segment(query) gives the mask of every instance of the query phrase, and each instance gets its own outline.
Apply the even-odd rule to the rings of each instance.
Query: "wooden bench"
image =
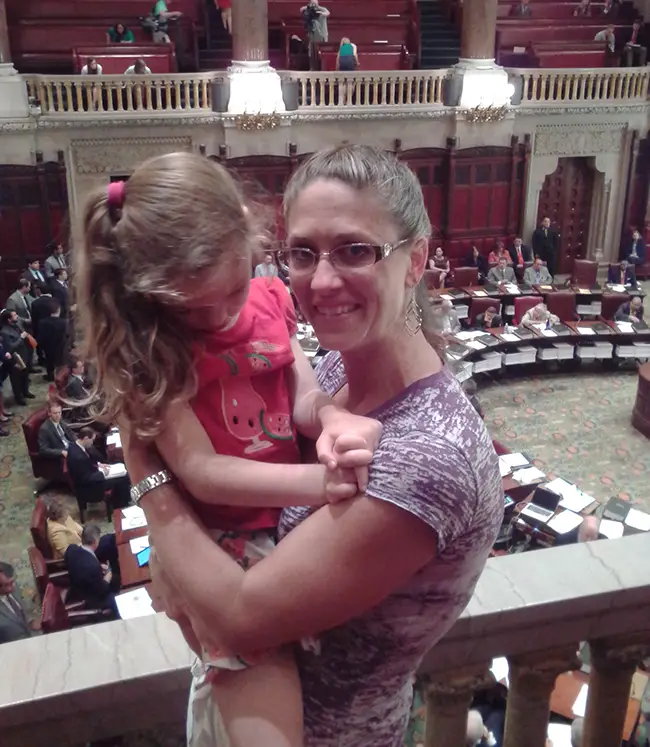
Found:
[[[554,2],[531,5],[532,14],[532,20],[545,19],[574,19],[583,21],[581,22],[596,20],[602,17],[605,24],[607,19],[601,16],[602,5],[592,5],[591,16],[585,17],[575,17],[574,12],[577,6],[578,2],[568,3],[556,3]],[[509,18],[513,3],[507,2],[499,2],[497,9],[497,18],[502,19]]]
[[[353,20],[342,22],[335,19],[330,20],[328,24],[329,40],[338,44],[343,37],[348,37],[356,45],[380,42],[399,45],[405,43],[408,32],[408,25],[406,19],[372,20],[358,18]],[[283,27],[287,36],[294,34],[302,38],[306,36],[302,21],[298,20],[287,20],[283,22]]]
[[[173,44],[157,44],[152,43],[144,45],[120,45],[75,47],[72,52],[74,72],[79,74],[88,57],[94,57],[102,67],[104,75],[122,75],[128,67],[134,64],[137,59],[142,59],[149,68],[153,74],[165,74],[177,72],[176,58]]]
[[[586,26],[578,24],[574,25],[569,21],[562,25],[533,25],[525,22],[508,20],[498,22],[497,31],[497,49],[511,49],[516,46],[527,47],[539,42],[549,42],[565,40],[570,42],[577,41],[593,41],[596,34],[605,27],[605,24],[599,24]],[[615,33],[618,40],[623,37],[623,31],[626,27],[621,25],[616,27]]]
[[[59,18],[64,19],[105,19],[110,16],[109,27],[119,21],[124,23],[135,32],[138,17],[149,15],[155,0],[113,0],[108,4],[102,0],[31,0],[24,2],[17,0],[7,0],[7,17],[10,25],[24,19],[34,19],[46,23],[51,19]],[[203,6],[201,0],[174,0],[170,10],[178,10],[195,23],[203,23]]]
[[[608,62],[607,52],[601,42],[541,42],[532,45],[532,52],[538,62],[538,67],[543,68],[597,68],[606,67]]]
[[[360,65],[359,70],[386,71],[408,69],[407,56],[406,50],[403,46],[401,49],[389,51],[363,51],[359,48],[358,55]],[[337,51],[320,50],[321,71],[332,71],[336,70],[336,61]]]
[[[328,20],[353,19],[366,18],[372,21],[379,19],[400,17],[407,18],[410,14],[408,3],[401,0],[377,0],[377,2],[348,2],[337,4],[323,1],[330,13]],[[271,0],[268,4],[269,21],[278,21],[296,19],[301,20],[300,8],[306,4],[306,0],[299,2],[293,2],[293,0],[279,0],[275,2]]]

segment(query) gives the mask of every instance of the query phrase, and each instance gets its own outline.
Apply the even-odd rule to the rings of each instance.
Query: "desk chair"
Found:
[[[48,584],[53,585],[57,589],[64,600],[69,587],[69,576],[63,561],[56,561],[58,565],[58,570],[55,570],[53,566],[48,566],[42,553],[35,547],[28,548],[28,556],[35,583],[39,596],[42,602]]]
[[[50,583],[46,587],[42,602],[41,621],[41,628],[44,633],[50,633],[69,629],[73,627],[109,620],[112,614],[111,610],[86,609],[83,602],[67,605],[65,604],[57,587]]]
[[[579,319],[576,310],[576,295],[572,292],[557,292],[548,295],[546,299],[547,308],[549,312],[559,317],[560,321],[564,322],[569,321],[575,321]]]
[[[428,290],[433,290],[441,288],[441,279],[442,271],[439,269],[427,269],[424,273],[424,281],[426,286]]]
[[[574,259],[572,274],[570,282],[574,285],[591,287],[597,283],[598,263],[594,261],[579,259]]]
[[[453,270],[454,278],[454,287],[460,288],[472,286],[476,286],[479,284],[478,279],[478,268],[474,267],[458,267]]]
[[[605,321],[609,321],[614,319],[614,316],[621,304],[630,302],[631,296],[628,294],[611,294],[605,293],[602,295],[601,310],[601,319]]]
[[[63,560],[54,558],[54,554],[48,538],[47,529],[47,515],[45,503],[42,498],[37,498],[32,514],[30,524],[30,531],[34,544],[34,550],[39,552],[50,576],[65,570],[65,564]],[[40,569],[41,559],[34,557],[33,561],[30,555],[30,562],[36,578],[36,573],[35,568]],[[42,591],[46,588],[43,584]]]
[[[38,445],[38,434],[41,426],[48,417],[47,408],[42,408],[32,413],[22,425],[23,432],[33,472],[34,478],[42,478],[49,482],[55,482],[70,485],[67,469],[64,458],[57,459],[45,458],[41,456]]]
[[[476,317],[480,314],[484,313],[488,308],[493,307],[497,308],[497,313],[499,313],[500,300],[488,297],[473,297],[471,300],[471,304],[469,314],[469,320],[470,326],[476,325]]]
[[[513,321],[515,325],[520,325],[525,313],[538,304],[544,301],[541,296],[519,296],[514,298],[514,306],[515,312]]]

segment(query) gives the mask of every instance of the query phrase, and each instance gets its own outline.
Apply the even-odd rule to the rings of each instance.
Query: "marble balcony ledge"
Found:
[[[155,725],[181,722],[185,707],[189,682],[190,653],[175,625],[162,615],[133,620],[105,623],[0,646],[0,744],[4,747],[44,747],[73,745]],[[430,674],[482,664],[494,656],[532,653],[574,645],[579,641],[622,636],[650,641],[650,533],[633,536],[490,559],[467,610],[443,640],[427,655],[420,672]]]

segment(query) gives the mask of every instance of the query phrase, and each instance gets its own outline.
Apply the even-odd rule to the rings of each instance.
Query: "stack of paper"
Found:
[[[122,447],[121,437],[119,431],[113,431],[107,436],[106,441],[106,446],[115,446],[117,449]]]
[[[523,346],[510,353],[506,353],[504,362],[506,366],[513,365],[531,363],[535,361],[537,353],[536,347],[528,346]]]
[[[591,315],[596,316],[600,316],[602,312],[602,302],[600,301],[592,301],[591,306]]]
[[[517,335],[513,333],[509,332],[505,332],[500,335],[501,339],[507,342],[520,342],[521,338]]]
[[[499,461],[508,466],[512,469],[513,468],[521,467],[526,466],[530,464],[529,459],[523,454],[519,452],[512,452],[514,453],[504,454],[499,457]]]
[[[458,318],[460,320],[468,318],[469,314],[469,306],[466,304],[459,304],[454,307]]]
[[[545,361],[558,359],[558,350],[554,347],[547,348],[540,348],[538,351],[538,360]]]
[[[613,292],[616,293],[625,293],[626,289],[624,285],[618,284],[608,284],[609,289]]]
[[[594,502],[594,498],[578,489],[576,485],[572,484],[561,478],[556,478],[544,487],[561,496],[559,507],[578,513],[582,511]]]
[[[553,343],[553,347],[558,350],[558,360],[570,360],[574,358],[575,349],[574,346],[568,343],[561,342],[559,343]]]
[[[641,359],[650,357],[650,343],[646,342],[634,342],[633,345],[637,352],[637,356],[636,357]]]
[[[486,333],[482,330],[464,330],[459,332],[454,335],[457,339],[463,341],[467,341],[472,340]]]
[[[534,466],[530,466],[530,467],[519,469],[512,474],[513,479],[521,484],[530,484],[546,477],[545,473]]]
[[[577,304],[576,310],[579,315],[592,315],[592,310],[591,303],[587,304]]]
[[[474,296],[479,297],[487,297],[488,293],[486,291],[482,290],[473,290],[472,292]]]
[[[106,476],[108,478],[114,478],[126,476],[127,474],[126,466],[122,463],[116,463],[108,465],[108,470]]]
[[[552,329],[543,329],[542,331],[541,329],[541,334],[545,337],[556,337],[558,336],[556,332]]]
[[[474,362],[474,368],[473,366],[474,373],[486,372],[501,369],[503,357],[503,354],[498,352],[487,352],[482,355],[480,359]]]
[[[577,326],[576,329],[579,335],[588,336],[593,335],[595,334],[594,330],[590,327]]]
[[[132,506],[122,509],[122,530],[134,529],[146,526],[147,522],[143,509],[137,506]]]
[[[156,614],[153,608],[151,597],[145,588],[140,588],[117,595],[115,598],[120,616],[123,620]]]
[[[484,350],[487,346],[480,342],[476,340],[471,340],[467,342],[468,347],[469,347],[475,350]]]
[[[610,539],[614,539],[622,537],[624,532],[624,524],[621,522],[608,519],[602,519],[599,526],[599,533],[605,537]]]
[[[636,347],[632,343],[627,345],[619,345],[615,346],[615,353],[617,357],[622,358],[637,358],[639,355]]]
[[[505,283],[503,287],[506,293],[510,294],[511,295],[517,295],[521,293],[521,292],[517,285],[512,283]]]
[[[582,517],[575,513],[569,510],[565,510],[558,513],[548,522],[547,526],[558,534],[563,535],[577,528],[583,521]]]
[[[635,329],[634,331],[632,322],[619,321],[615,323],[619,332],[625,334],[635,334]]]
[[[579,345],[577,348],[577,355],[582,359],[607,359],[613,357],[613,344],[603,341],[597,341],[592,344],[586,345]]]

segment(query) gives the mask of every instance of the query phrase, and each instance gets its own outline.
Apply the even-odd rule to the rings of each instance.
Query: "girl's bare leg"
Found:
[[[218,711],[230,743],[228,747],[303,747],[303,714],[301,686],[295,662],[289,652],[274,652],[261,663],[247,669],[237,671],[219,670],[212,685],[213,705],[216,717]]]

